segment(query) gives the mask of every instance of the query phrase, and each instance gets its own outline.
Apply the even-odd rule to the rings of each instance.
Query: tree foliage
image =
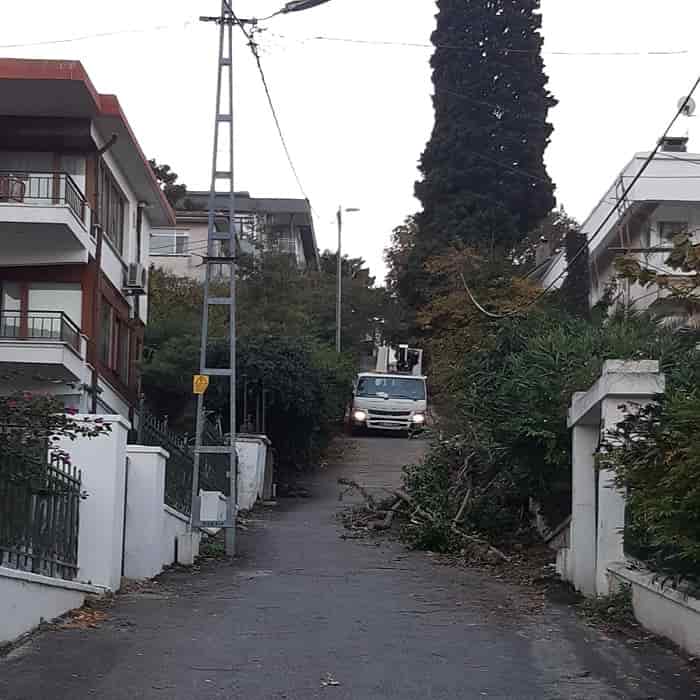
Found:
[[[336,257],[329,253],[322,254],[320,271],[299,269],[290,256],[270,253],[242,259],[239,264],[237,334],[238,409],[239,423],[244,422],[242,393],[244,375],[252,392],[266,391],[268,432],[286,464],[305,464],[324,445],[332,431],[339,428],[350,392],[353,370],[365,338],[372,337],[393,304],[385,289],[374,287],[374,280],[361,259],[342,260],[344,293],[343,314],[343,356],[335,354],[335,311]],[[155,412],[168,414],[172,423],[189,433],[193,431],[192,375],[198,371],[201,307],[204,292],[199,282],[154,269],[150,277],[151,296],[143,372],[143,387]],[[225,366],[228,361],[230,325],[222,307],[211,308],[209,367]],[[228,389],[213,379],[207,393],[207,407],[228,423]],[[224,295],[216,281],[210,292]]]
[[[26,392],[16,392],[0,397],[0,472],[3,478],[26,480],[42,476],[45,472],[47,464],[52,458],[71,459],[59,445],[63,440],[75,440],[80,437],[95,438],[110,431],[111,427],[100,418],[77,417],[66,411],[60,399],[50,395]]]
[[[435,125],[420,165],[423,178],[415,187],[423,208],[416,218],[419,234],[413,255],[420,260],[430,257],[442,246],[458,241],[489,251],[510,249],[540,222],[554,206],[553,185],[545,169],[543,157],[552,129],[547,120],[547,111],[557,103],[547,90],[541,55],[539,0],[438,0],[437,29],[431,37],[436,48],[431,63],[433,70]]]
[[[591,286],[589,249],[587,236],[584,232],[572,227],[565,234],[564,240],[567,274],[562,286],[562,302],[567,310],[575,316],[586,319],[590,317],[590,296]]]
[[[179,176],[166,164],[158,164],[155,159],[150,159],[149,164],[157,180],[160,184],[166,198],[173,207],[187,195],[187,186],[182,183],[177,183]]]

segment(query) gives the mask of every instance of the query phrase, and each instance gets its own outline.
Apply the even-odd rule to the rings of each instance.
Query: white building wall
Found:
[[[619,236],[613,239],[610,245],[617,248],[627,247],[640,249],[654,247],[672,248],[672,241],[661,239],[659,224],[665,222],[686,222],[695,240],[700,240],[700,201],[696,204],[673,202],[663,202],[655,209],[646,223],[642,225],[641,230],[628,241],[621,241]],[[638,284],[619,281],[617,292],[620,302],[627,305],[632,304],[635,310],[642,311],[646,310],[656,302],[668,296],[668,292],[654,286],[644,287]],[[614,263],[614,256],[607,255],[592,261],[591,305],[593,306],[601,300],[608,286],[616,280],[617,274]],[[631,254],[643,265],[648,265],[652,270],[674,274],[681,274],[666,264],[670,250],[655,252],[640,252]]]
[[[150,233],[152,229],[152,225],[148,216],[148,208],[143,209],[141,236],[141,243],[140,248],[137,252],[137,257],[136,261],[140,262],[147,270],[150,266],[149,247]],[[149,308],[149,296],[147,294],[139,297],[139,312],[141,320],[147,324]]]
[[[149,254],[150,263],[159,268],[176,275],[189,277],[203,282],[205,274],[205,267],[202,263],[202,256],[206,254],[206,249],[208,237],[208,225],[204,223],[194,223],[168,228],[155,228],[151,229],[153,233],[167,234],[175,231],[188,233],[188,253],[180,255],[158,255],[158,245],[165,245],[155,238],[153,253]]]
[[[143,253],[137,250],[137,236],[136,232],[138,200],[123,173],[112,154],[107,150],[102,157],[105,164],[126,197],[126,203],[124,215],[123,251],[119,253],[106,238],[103,247],[103,260],[102,267],[112,284],[119,290],[123,289],[124,272],[129,263],[143,260],[146,265],[148,261]],[[98,145],[104,145],[105,140],[93,126],[92,131],[93,138]],[[142,234],[142,251],[148,246],[148,233]],[[141,307],[147,309],[147,302],[142,296]],[[128,298],[128,301],[133,310],[134,304],[133,298]],[[148,218],[146,213],[144,220]]]

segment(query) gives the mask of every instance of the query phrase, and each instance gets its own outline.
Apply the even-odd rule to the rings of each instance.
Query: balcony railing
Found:
[[[63,312],[53,311],[40,311],[30,310],[25,312],[17,311],[0,311],[0,340],[56,341],[63,342],[70,346],[76,353],[80,354],[81,348],[80,330],[72,320]],[[20,356],[17,361],[22,361]]]
[[[81,223],[85,223],[86,199],[78,186],[69,174],[63,172],[31,173],[0,171],[0,204],[6,203],[34,205],[67,205]]]

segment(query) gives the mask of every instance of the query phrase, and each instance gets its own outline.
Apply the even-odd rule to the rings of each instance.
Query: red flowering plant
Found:
[[[81,437],[94,438],[111,431],[111,426],[99,418],[77,417],[74,409],[65,409],[61,401],[54,396],[24,392],[18,392],[0,397],[0,477],[15,480],[28,480],[43,475],[49,462],[57,459],[70,464],[70,457],[61,446],[67,440],[74,441]]]

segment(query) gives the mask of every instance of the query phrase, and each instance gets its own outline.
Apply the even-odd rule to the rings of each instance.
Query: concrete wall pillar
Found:
[[[594,456],[598,443],[598,435],[602,431],[603,437],[628,415],[625,409],[633,410],[647,405],[665,390],[665,380],[656,361],[637,361],[607,360],[604,365],[601,377],[589,391],[575,394],[570,408],[568,423],[573,430],[573,453],[572,457],[573,483],[571,538],[572,576],[575,586],[587,595],[608,595],[610,591],[608,568],[612,563],[624,560],[625,494],[614,486],[614,471],[604,469],[599,472],[597,489],[595,483]]]
[[[615,472],[609,469],[600,469],[598,481],[597,549],[596,570],[596,594],[603,596],[610,594],[610,583],[607,569],[610,564],[624,560],[624,535],[626,500],[626,494],[615,486]],[[627,415],[623,409],[624,406],[631,410],[642,405],[648,404],[652,397],[637,396],[631,397],[604,398],[601,406],[602,428],[605,434],[614,429]]]
[[[263,498],[269,441],[265,435],[239,435],[236,439],[236,448],[238,456],[238,485],[237,498],[239,508],[243,510],[251,510],[259,498]]]
[[[154,577],[162,570],[161,561],[161,540],[163,533],[165,478],[166,462],[169,455],[163,448],[137,445],[128,445],[127,450],[128,466],[124,576],[128,578],[141,579]]]
[[[570,569],[575,588],[587,596],[596,595],[596,478],[595,455],[599,443],[600,431],[598,424],[592,425],[578,425],[573,428],[572,483],[572,515],[570,537],[570,544],[572,560]]]
[[[127,435],[130,425],[121,415],[75,415],[73,419],[92,421],[99,419],[111,426],[111,432],[93,439],[79,438],[74,441],[66,439],[57,444],[71,455],[71,460],[82,472],[82,488],[88,497],[81,501],[79,515],[78,580],[114,590],[119,590],[121,578],[125,493]]]

